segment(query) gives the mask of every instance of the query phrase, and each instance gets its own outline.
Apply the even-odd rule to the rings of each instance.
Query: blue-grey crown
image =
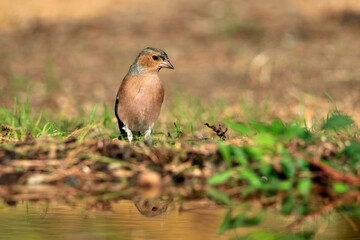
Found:
[[[141,55],[142,55],[146,54],[152,51],[157,53],[159,56],[165,60],[168,60],[168,56],[163,50],[156,48],[150,47],[148,47],[146,48],[140,52],[136,59],[137,61],[138,59]]]

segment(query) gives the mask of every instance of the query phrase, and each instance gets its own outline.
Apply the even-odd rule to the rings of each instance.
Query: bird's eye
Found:
[[[158,60],[158,56],[154,55],[152,56],[153,60]]]

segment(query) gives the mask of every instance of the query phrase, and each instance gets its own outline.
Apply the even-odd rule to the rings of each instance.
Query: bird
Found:
[[[164,88],[158,74],[162,68],[174,69],[166,53],[160,49],[151,47],[147,47],[140,52],[133,63],[130,67],[128,72],[123,79],[116,96],[115,107],[115,114],[117,119],[120,132],[123,137],[126,134],[129,141],[131,143],[134,131],[141,132],[145,132],[144,138],[147,143],[151,144],[151,132],[154,125],[159,116],[164,97]]]

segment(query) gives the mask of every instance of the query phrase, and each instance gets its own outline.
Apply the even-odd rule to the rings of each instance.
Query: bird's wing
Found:
[[[118,91],[117,98],[115,106],[115,111],[117,115],[118,121],[120,120],[122,124],[119,124],[119,127],[123,128],[123,124],[130,124],[131,120],[134,119],[135,115],[134,109],[137,108],[137,107],[134,100],[137,95],[139,94],[141,87],[142,81],[141,83],[141,78],[138,76],[131,76],[127,75],[123,80],[121,85]]]
[[[117,119],[118,125],[121,135],[125,135],[126,132],[125,131],[123,128],[125,126],[123,122],[120,119],[118,115],[118,111],[119,97],[117,93],[116,97],[115,106],[115,115]]]

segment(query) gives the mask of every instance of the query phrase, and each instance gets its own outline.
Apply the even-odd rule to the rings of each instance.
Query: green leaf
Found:
[[[290,181],[280,181],[278,184],[278,190],[290,190],[292,187],[292,182]]]
[[[251,133],[251,132],[250,128],[246,125],[242,123],[235,123],[228,120],[224,120],[225,124],[231,129],[240,133],[244,135],[247,135]]]
[[[344,154],[349,158],[348,160],[350,164],[350,167],[356,170],[357,166],[360,162],[360,144],[352,142],[350,145],[346,146],[344,150],[341,152]]]
[[[309,232],[289,233],[281,233],[264,230],[256,230],[244,236],[240,237],[229,238],[231,239],[229,240],[291,240],[306,240],[310,239],[314,236],[314,232]]]
[[[231,146],[223,143],[224,142],[220,142],[218,146],[219,148],[220,153],[224,160],[227,166],[230,167],[232,166],[231,158],[231,154],[230,149],[231,151]]]
[[[244,237],[240,238],[240,240],[276,240],[280,239],[278,237],[279,234],[265,230],[256,230],[252,232]]]
[[[300,217],[301,216],[305,215],[309,213],[309,209],[308,204],[309,206],[309,201],[307,200],[305,200],[297,204],[297,213]]]
[[[343,151],[347,156],[352,157],[359,157],[360,151],[360,144],[358,143],[351,142],[350,145],[346,146],[346,147]]]
[[[311,134],[305,129],[299,126],[295,125],[290,125],[292,126],[287,126],[284,134],[283,138],[285,141],[289,141],[293,139],[294,138],[299,138],[305,140],[311,140]]]
[[[342,183],[334,183],[333,188],[334,191],[338,193],[343,193],[348,192],[349,188],[348,186]]]
[[[233,229],[240,227],[248,227],[255,226],[259,225],[262,221],[264,217],[262,215],[258,215],[251,217],[247,217],[245,212],[240,213],[240,214],[233,218],[231,216],[231,210],[228,210],[224,217],[222,222],[217,232],[218,235],[220,235],[224,233],[224,232],[228,230]]]
[[[279,182],[277,178],[270,178],[268,182],[262,185],[262,189],[264,190],[273,191],[278,191],[279,189]]]
[[[234,218],[232,220],[231,228],[233,229],[239,227],[249,227],[258,225],[263,220],[263,216],[262,215],[258,215],[253,217],[246,217],[246,213],[244,212],[238,215]]]
[[[221,235],[227,230],[231,227],[231,210],[228,210],[223,219],[218,229],[217,234],[220,235]]]
[[[290,240],[288,239],[295,240],[305,240],[312,239],[314,232],[300,232],[298,233],[294,233],[282,234],[282,236],[276,239],[281,240]]]
[[[309,162],[303,159],[297,159],[296,161],[296,165],[299,170],[303,172],[308,170],[309,168]]]
[[[314,234],[313,232],[309,232],[291,233],[279,233],[274,231],[260,230],[256,230],[252,232],[251,233],[241,237],[236,237],[229,239],[232,240],[307,240],[312,238]]]
[[[208,179],[208,183],[211,185],[217,185],[221,184],[225,182],[231,177],[232,171],[229,170],[215,174]]]
[[[103,104],[103,111],[102,118],[103,124],[108,125],[106,124],[111,124],[112,122],[112,118],[109,112],[106,104],[105,103],[104,101]]]
[[[268,126],[265,125],[265,124],[254,121],[250,121],[250,125],[252,129],[253,128],[257,133],[267,133],[269,131]]]
[[[272,123],[269,128],[270,132],[274,135],[278,136],[278,135],[282,134],[285,129],[285,126],[280,119],[274,119]]]
[[[96,106],[94,106],[90,115],[90,118],[89,123],[92,124],[94,123],[94,119],[96,114],[97,108],[97,104],[94,105]]]
[[[236,161],[240,164],[246,166],[248,162],[247,161],[245,152],[240,148],[235,146],[231,146],[231,150],[234,156]]]
[[[340,114],[334,114],[336,115],[332,115],[329,119],[328,118],[323,128],[326,129],[330,129],[335,130],[345,128],[351,126],[354,122],[349,116]]]
[[[355,203],[357,202],[352,202],[354,203],[351,203],[347,206],[343,206],[339,208],[343,211],[341,212],[343,212],[347,215],[351,217],[355,217],[359,219],[360,219],[360,208],[359,204]]]
[[[294,206],[295,202],[294,196],[291,194],[289,194],[283,198],[281,208],[281,212],[282,214],[287,215],[291,214],[292,210]]]
[[[305,179],[301,179],[298,184],[297,187],[298,192],[302,195],[305,196],[309,196],[311,191],[311,183],[312,185],[311,179],[307,178]]]
[[[244,149],[251,159],[252,158],[258,160],[258,161],[262,161],[263,159],[263,154],[264,148],[260,147],[253,147],[247,146],[245,147],[244,148]]]
[[[282,156],[280,163],[282,167],[282,172],[289,178],[291,178],[295,176],[295,167],[293,161],[293,160],[289,154],[289,153],[285,152]]]
[[[231,199],[223,192],[219,190],[213,189],[209,189],[207,192],[208,195],[215,200],[219,202],[227,205],[231,204]]]
[[[247,168],[243,169],[242,169],[239,175],[240,179],[243,178],[247,180],[249,184],[249,185],[253,186],[257,188],[260,188],[262,184],[260,177],[251,170]]]
[[[270,147],[274,146],[274,145],[276,141],[275,137],[273,135],[266,133],[260,133],[254,137],[254,141],[261,146],[266,147]]]

